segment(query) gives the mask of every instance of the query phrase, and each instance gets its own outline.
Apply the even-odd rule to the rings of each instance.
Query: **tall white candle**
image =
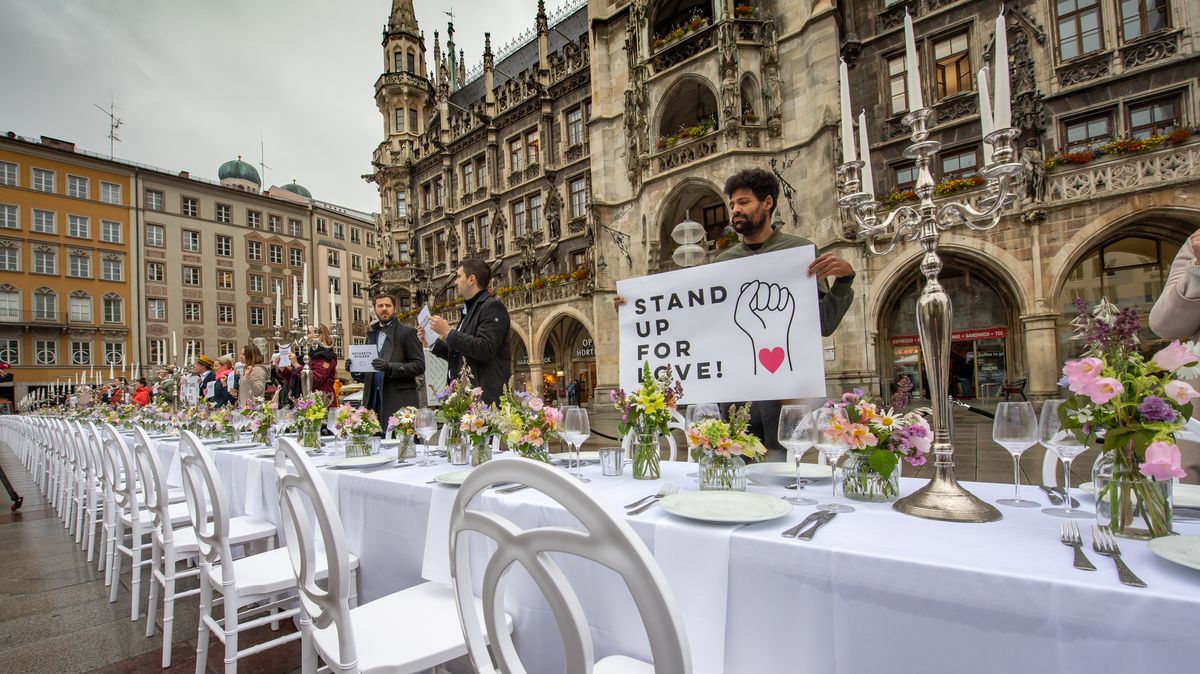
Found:
[[[177,345],[177,336],[175,331],[172,331],[172,351],[171,353],[172,359],[177,360],[178,356]]]
[[[315,326],[320,324],[319,317],[319,299],[318,290],[315,285],[312,290],[311,316],[310,319],[311,323]]]
[[[916,48],[912,19],[906,10],[904,21],[906,77],[909,101],[909,111],[916,110],[924,107],[921,91],[921,79],[919,69],[919,61]]]
[[[839,59],[840,98],[841,112],[841,128],[842,162],[848,163],[855,161],[855,153],[849,85],[848,67],[844,59]]]
[[[280,327],[282,323],[281,292],[277,292],[275,295],[275,299],[274,324],[276,327]]]
[[[292,316],[293,320],[299,320],[299,307],[300,301],[299,288],[297,284],[297,279],[293,275],[292,280]]]
[[[111,381],[115,380],[114,370],[114,366],[112,362],[110,361],[109,381]]]
[[[305,292],[310,286],[309,279],[309,268],[306,262],[303,267],[303,281],[302,288],[305,289],[301,292]]]
[[[978,88],[981,129],[982,136],[986,138],[994,129],[991,103],[988,86],[989,68],[985,66],[977,72],[977,84]],[[984,140],[983,145],[983,164],[991,164],[993,148],[991,144]]]
[[[865,111],[860,112],[858,119],[859,123],[859,140],[858,138],[860,158],[864,165],[861,174],[862,185],[861,190],[871,195],[872,199],[874,198],[874,191],[873,176],[869,151],[869,145]]]
[[[334,290],[332,280],[329,286],[329,311],[330,309],[329,320],[330,324],[336,323],[336,316]]]
[[[993,122],[996,129],[1003,129],[1011,127],[1011,102],[1010,79],[1006,27],[1006,22],[1003,12],[1003,5],[1001,5],[1001,12],[997,18],[995,30],[995,50],[994,63],[997,67],[995,74],[995,85],[994,89],[995,103]]]

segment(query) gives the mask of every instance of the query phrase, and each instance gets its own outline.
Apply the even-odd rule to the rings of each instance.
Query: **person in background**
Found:
[[[377,320],[369,331],[367,339],[376,346],[378,356],[371,361],[372,372],[351,372],[354,379],[364,384],[362,406],[374,410],[384,426],[392,414],[402,407],[420,405],[416,378],[424,373],[425,365],[424,352],[414,329],[401,323],[396,317],[396,299],[394,295],[385,293],[376,296],[373,301],[373,308]]]
[[[158,379],[152,387],[152,394],[156,403],[163,402],[170,404],[174,400],[175,394],[175,382],[170,369],[165,366],[159,368],[158,373]]]
[[[1151,330],[1165,340],[1200,341],[1200,260],[1196,254],[1200,246],[1200,230],[1196,230],[1180,249],[1174,259],[1164,288],[1150,312],[1149,323]],[[1182,467],[1188,474],[1180,481],[1192,484],[1200,484],[1200,442],[1195,442],[1189,437],[1176,436],[1182,456]],[[1199,411],[1194,407],[1193,419],[1198,418]],[[1200,381],[1189,381],[1194,387],[1200,385]],[[1193,422],[1189,422],[1190,428],[1197,425]]]
[[[258,347],[253,344],[249,344],[243,347],[239,360],[243,367],[243,372],[236,387],[237,407],[247,407],[253,399],[263,396],[270,377],[270,369],[264,362]]]
[[[212,370],[215,364],[213,359],[205,355],[201,354],[196,359],[193,365],[193,372],[194,376],[198,377],[197,386],[197,402],[212,402],[211,398],[215,395],[215,374]]]
[[[140,407],[148,405],[150,401],[150,390],[147,384],[147,380],[143,377],[139,377],[137,380],[137,385],[133,397],[133,403]]]
[[[211,401],[214,405],[220,406],[233,405],[236,399],[236,378],[233,367],[233,359],[231,354],[221,355],[216,361],[215,374],[216,386],[214,390],[214,395]]]
[[[309,328],[309,339],[312,346],[308,354],[308,361],[312,376],[312,391],[325,394],[331,403],[335,402],[333,384],[336,374],[338,359],[332,348],[332,341],[329,330],[326,325],[320,325],[314,330]],[[280,407],[291,406],[294,399],[302,396],[302,377],[303,365],[297,357],[294,344],[287,363],[280,363],[277,353],[271,359],[280,383],[278,403]]]

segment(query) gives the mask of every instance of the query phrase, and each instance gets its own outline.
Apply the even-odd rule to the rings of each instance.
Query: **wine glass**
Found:
[[[337,419],[337,408],[328,410],[325,424],[325,428],[330,432],[333,437],[334,447],[338,447],[337,439],[340,437],[339,427]],[[340,444],[344,445],[344,441]]]
[[[688,406],[684,414],[686,427],[685,434],[694,425],[710,419],[721,419],[721,414],[719,405],[715,403],[697,403]],[[698,463],[704,451],[692,445],[689,440],[688,459]],[[686,474],[687,477],[695,477],[699,480],[699,471]]]
[[[566,467],[569,473],[572,467],[573,455],[571,443],[567,439],[565,435],[565,430],[560,435],[560,441],[564,442],[568,445],[566,454],[565,463]],[[560,428],[565,421],[570,410],[578,408],[578,406],[573,404],[567,404],[558,407],[561,417]]]
[[[1003,402],[998,404],[993,424],[993,440],[1011,453],[1014,464],[1014,498],[997,499],[997,503],[1013,507],[1027,508],[1040,506],[1038,502],[1021,498],[1019,494],[1020,476],[1019,460],[1022,453],[1029,448],[1038,443],[1039,431],[1038,421],[1032,402]]]
[[[424,438],[422,460],[419,466],[427,466],[432,465],[429,456],[429,445],[434,435],[438,430],[435,411],[427,408],[422,408],[417,411],[415,420],[414,429],[416,433]]]
[[[835,408],[820,408],[815,415],[815,421],[816,447],[826,458],[831,468],[831,486],[832,498],[831,502],[819,505],[816,510],[839,513],[852,512],[854,508],[837,500],[837,489],[838,471],[836,465],[843,454],[849,450],[849,442],[847,437],[843,434],[829,432],[831,423],[840,415],[840,411]]]
[[[1040,419],[1040,442],[1047,449],[1054,452],[1064,465],[1064,507],[1043,508],[1042,512],[1053,516],[1080,519],[1090,519],[1092,514],[1071,507],[1070,487],[1071,475],[1070,470],[1072,460],[1086,449],[1086,445],[1077,438],[1071,430],[1063,428],[1059,414],[1061,408],[1067,401],[1060,399],[1044,401]]]
[[[590,424],[587,410],[579,407],[571,407],[566,411],[563,428],[563,438],[575,449],[575,470],[573,475],[582,482],[589,482],[590,480],[582,475],[579,449],[590,435]]]
[[[797,472],[797,490],[800,486],[799,467],[802,455],[816,444],[815,426],[813,417],[814,407],[807,404],[789,404],[781,407],[777,433],[778,442],[793,456]],[[799,490],[796,495],[784,499],[795,505],[813,505],[817,503],[815,499],[799,496]]]

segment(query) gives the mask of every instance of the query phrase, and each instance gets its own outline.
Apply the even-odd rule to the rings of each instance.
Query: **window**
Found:
[[[74,322],[92,323],[92,301],[89,295],[83,294],[78,295],[72,295],[69,299],[69,321]]]
[[[341,291],[340,287],[340,283],[341,279],[337,277],[331,277],[329,280],[330,294],[335,295],[340,295]]]
[[[162,191],[146,189],[144,194],[145,208],[149,210],[159,211],[163,210],[164,196]]]
[[[73,215],[68,215],[68,236],[76,238],[90,238],[90,225],[88,217]]]
[[[81,252],[72,252],[69,257],[68,275],[72,277],[81,278],[87,278],[91,277],[90,258],[88,254]]]
[[[404,132],[405,128],[406,110],[403,108],[397,108],[395,111],[395,125],[394,132]]]
[[[566,116],[566,128],[567,144],[569,148],[583,144],[583,117],[582,106],[569,110]]]
[[[421,196],[421,205],[423,211],[428,211],[431,207],[431,199],[432,187],[431,183],[426,183],[422,185]]]
[[[897,189],[901,191],[908,191],[915,187],[918,172],[914,163],[895,167],[895,177]]]
[[[37,191],[50,192],[55,192],[55,172],[47,170],[34,168],[32,170],[32,188]]]
[[[57,316],[57,295],[52,291],[45,288],[35,290],[33,297],[34,301],[34,318],[37,320],[54,320]]]
[[[181,199],[181,213],[186,216],[193,217],[198,217],[199,213],[198,204],[198,200],[195,198],[184,196]]]
[[[183,251],[188,252],[200,252],[201,248],[200,239],[200,232],[191,230],[182,230],[181,234]]]
[[[71,341],[70,345],[71,351],[71,360],[73,365],[89,365],[91,362],[91,354],[92,346],[91,342],[85,341]]]
[[[234,323],[234,306],[229,304],[217,304],[218,316],[218,323],[230,325]]]
[[[509,166],[510,172],[515,172],[523,169],[523,163],[524,153],[521,138],[517,138],[509,142]]]
[[[519,237],[524,235],[526,224],[526,215],[525,211],[526,207],[524,200],[513,202],[512,209],[514,231],[514,235]]]
[[[106,342],[104,346],[105,352],[105,364],[117,366],[121,366],[125,363],[124,347],[123,343]]]
[[[237,352],[236,342],[232,341],[222,340],[218,342],[218,352],[224,354],[236,354]]]
[[[20,271],[20,251],[14,244],[7,246],[0,246],[0,271]]]
[[[374,232],[368,231],[366,234],[366,245],[371,248],[375,248],[375,236]]]
[[[344,225],[341,223],[335,221],[333,224],[333,235],[335,239],[344,240],[345,236],[344,231]]]
[[[100,184],[100,200],[105,203],[118,205],[122,203],[121,196],[121,186],[117,184],[102,181]]]
[[[221,223],[232,223],[231,210],[231,206],[224,204],[216,204],[215,210],[216,216],[216,220]]]
[[[327,260],[328,266],[333,267],[340,267],[340,252],[336,250],[330,250],[327,255]]]
[[[528,198],[529,228],[531,232],[540,232],[542,229],[542,198],[539,193]]]
[[[264,311],[263,307],[257,306],[249,306],[249,323],[253,326],[260,326],[264,325]]]
[[[151,224],[146,224],[146,246],[159,247],[164,247],[165,231],[163,225]]]
[[[193,359],[196,358],[194,354],[198,354],[202,353],[202,340],[190,339],[184,339],[180,345],[182,349],[182,353],[188,353],[193,354]],[[191,365],[191,362],[186,365]]]
[[[353,322],[360,323],[364,322],[365,313],[362,307],[354,307],[352,310]]]
[[[52,211],[48,211],[39,209],[33,209],[33,224],[32,231],[41,233],[52,234],[56,233],[56,213]]]
[[[289,219],[289,231],[290,235],[298,237],[303,235],[302,228],[302,222],[298,219]]]
[[[250,228],[259,229],[261,228],[262,220],[262,215],[261,211],[247,210],[247,224]]]
[[[410,73],[416,73],[415,60],[415,55],[411,50],[407,52],[407,71]]]
[[[280,245],[273,244],[269,246],[269,263],[277,265],[283,265],[283,247]]]
[[[56,340],[39,340],[34,341],[35,349],[36,365],[55,365],[57,362],[57,344]]]
[[[282,277],[272,277],[271,280],[272,293],[276,295],[283,295],[284,282]],[[300,284],[300,280],[292,276],[294,289],[298,292],[300,291],[299,284]]]
[[[478,247],[482,249],[490,248],[489,221],[489,215],[485,213],[478,216],[476,221],[478,228]]]
[[[262,261],[263,257],[263,243],[255,241],[251,241],[247,243],[247,256],[250,261]]]
[[[201,285],[201,272],[199,267],[189,266],[182,266],[182,280],[184,285],[193,286],[197,286]]]
[[[1057,0],[1057,22],[1060,59],[1064,61],[1099,50],[1103,47],[1103,38],[1099,0]]]
[[[150,363],[156,365],[166,365],[167,361],[166,338],[153,338],[148,340],[147,349]]]
[[[357,254],[351,254],[351,269],[357,271],[362,271],[362,257]]]
[[[121,259],[116,257],[105,257],[102,261],[102,272],[101,279],[108,281],[123,281],[123,265]]]
[[[400,72],[403,70],[403,66],[404,60],[403,61],[404,53],[398,50],[393,52],[393,72]]]
[[[904,56],[897,56],[893,59],[888,59],[888,96],[892,97],[892,114],[896,115],[906,112],[908,105],[907,75],[904,65]]]
[[[269,231],[275,233],[282,233],[282,217],[277,215],[268,215],[269,227]]]
[[[1067,152],[1076,152],[1087,148],[1093,145],[1109,141],[1113,135],[1111,112],[1107,111],[1101,114],[1064,123],[1063,135]]]
[[[233,271],[225,269],[218,269],[216,274],[217,280],[217,288],[224,290],[232,290],[234,286]]]
[[[358,297],[362,296],[363,292],[363,287],[361,283],[353,280],[351,293],[353,297]]]
[[[147,300],[147,314],[149,319],[154,320],[166,320],[167,316],[166,300],[159,298],[151,298]]]
[[[232,240],[230,236],[222,235],[216,235],[215,240],[216,255],[222,257],[232,257]]]
[[[108,323],[119,323],[123,322],[123,299],[119,297],[105,296],[102,301],[103,307],[103,322]]]
[[[18,169],[17,165],[13,163],[0,161],[0,185],[9,186],[18,186]]]
[[[184,301],[184,320],[188,322],[200,322],[202,319],[202,306],[200,302],[188,301]]]
[[[102,229],[101,240],[110,243],[122,243],[122,227],[121,223],[113,221],[102,221]]]
[[[977,150],[972,149],[958,152],[952,151],[942,155],[942,178],[963,178],[975,175],[978,163]]]
[[[1156,135],[1166,135],[1179,126],[1180,116],[1180,102],[1179,95],[1131,105],[1128,114],[1129,137],[1136,139],[1144,139]]]
[[[570,197],[570,216],[572,219],[584,217],[587,211],[587,186],[585,177],[580,177],[570,181],[569,185]]]
[[[18,206],[6,204],[0,204],[0,227],[12,229],[19,229],[19,222],[18,215],[19,211]]]
[[[538,164],[540,160],[540,144],[538,132],[536,129],[526,133],[525,139],[525,143],[527,154],[528,165],[532,166]]]
[[[407,216],[406,195],[404,192],[396,192],[396,214],[398,218],[403,218]]]
[[[291,248],[289,251],[289,264],[293,267],[302,267],[303,263],[303,249],[297,248]]]
[[[57,274],[56,267],[56,250],[33,250],[34,273],[43,274]]]
[[[420,133],[418,126],[418,114],[416,109],[409,109],[408,119],[409,123],[409,128],[411,133]]]
[[[576,251],[572,251],[570,254],[571,269],[574,270],[582,268],[586,266],[586,250],[580,250]]]
[[[250,274],[248,280],[249,291],[259,293],[263,292],[263,276],[255,274]]]
[[[357,227],[350,227],[350,239],[351,243],[361,244],[361,229]]]
[[[84,177],[68,175],[68,196],[75,198],[87,199],[89,194],[88,178]]]
[[[1121,0],[1120,5],[1123,40],[1128,41],[1166,28],[1169,26],[1167,0]]]
[[[462,165],[461,169],[464,193],[469,193],[473,192],[475,188],[474,179],[474,168],[473,161],[468,161]]]
[[[148,262],[146,266],[146,280],[153,282],[163,282],[165,279],[165,264],[160,262]]]
[[[316,224],[317,234],[327,234],[327,221],[323,218],[317,218]]]
[[[20,365],[20,339],[4,339],[0,341],[0,359],[12,365]]]
[[[965,32],[935,42],[934,51],[937,85],[937,95],[939,99],[949,97],[964,92],[973,90],[968,38]]]

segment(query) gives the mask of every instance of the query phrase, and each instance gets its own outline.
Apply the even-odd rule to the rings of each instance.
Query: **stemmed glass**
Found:
[[[1065,507],[1043,508],[1042,512],[1053,516],[1080,519],[1090,519],[1092,514],[1072,508],[1070,493],[1071,474],[1070,470],[1072,460],[1086,449],[1086,445],[1079,441],[1071,430],[1062,428],[1059,412],[1062,406],[1067,401],[1060,399],[1044,401],[1040,419],[1040,442],[1047,449],[1054,452],[1064,465],[1064,495]]]
[[[721,419],[721,414],[719,405],[715,403],[697,403],[688,406],[685,412],[685,418],[686,430],[690,431],[692,425],[711,419]],[[703,451],[691,445],[689,440],[689,459],[698,463]],[[699,480],[699,471],[686,474],[687,477],[695,477]]]
[[[571,444],[567,439],[565,433],[565,421],[570,411],[579,407],[576,405],[566,404],[558,408],[561,415],[560,430],[560,440],[568,445],[566,454],[565,465],[569,473],[572,467],[573,455]]]
[[[340,443],[336,442],[340,437],[339,428],[337,420],[337,413],[336,409],[332,409],[327,412],[327,416],[325,424],[326,429],[331,433],[333,437],[334,447],[337,448],[341,445],[344,445],[344,441]]]
[[[590,482],[590,480],[582,475],[579,450],[581,446],[590,436],[590,425],[587,410],[579,407],[572,407],[567,410],[564,418],[563,437],[575,450],[575,470],[573,475],[582,482]]]
[[[1014,498],[997,499],[997,503],[1013,507],[1027,508],[1040,506],[1038,502],[1021,498],[1019,494],[1020,476],[1019,460],[1022,453],[1029,448],[1038,443],[1039,433],[1038,420],[1031,402],[1003,402],[998,404],[993,422],[993,440],[1011,453],[1014,464]]]
[[[832,435],[826,431],[830,424],[840,412],[833,408],[821,408],[815,414],[814,432],[816,436],[816,447],[826,458],[831,470],[831,482],[832,498],[831,502],[819,505],[816,510],[839,513],[852,512],[854,508],[837,500],[837,491],[838,471],[836,465],[843,454],[849,450],[849,444],[848,439],[841,435]]]
[[[429,444],[438,430],[435,411],[427,408],[422,408],[417,411],[414,425],[414,429],[416,433],[425,439],[423,446],[422,460],[419,466],[427,466],[432,465],[429,456]]]
[[[781,407],[776,439],[793,455],[796,468],[797,490],[800,486],[799,468],[802,455],[816,444],[816,428],[813,417],[814,411],[813,406],[805,404],[794,404]],[[815,505],[817,500],[800,496],[798,490],[796,495],[784,499],[795,505]]]

